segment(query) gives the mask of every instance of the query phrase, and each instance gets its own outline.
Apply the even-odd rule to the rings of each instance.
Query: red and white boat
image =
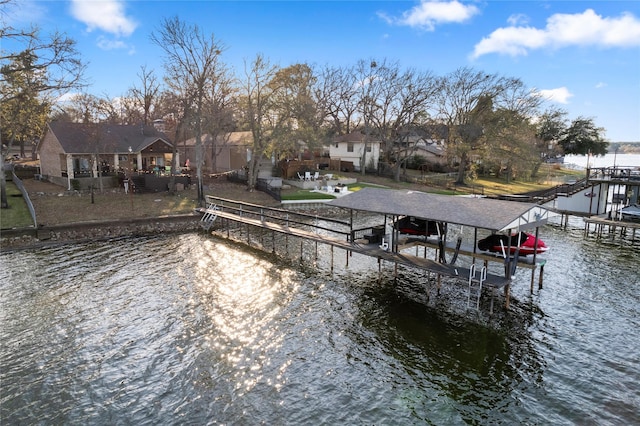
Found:
[[[509,236],[501,234],[493,234],[485,238],[478,241],[478,249],[498,253],[502,253],[506,255],[507,250],[509,250],[509,254],[513,255],[517,252],[522,256],[545,253],[548,249],[544,241],[538,238],[537,245],[535,236],[521,231],[520,233],[511,235],[511,245],[509,248]]]

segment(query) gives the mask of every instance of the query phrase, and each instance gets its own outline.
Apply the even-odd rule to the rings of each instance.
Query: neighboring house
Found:
[[[380,141],[369,141],[365,144],[366,135],[357,130],[348,134],[335,137],[329,148],[329,155],[332,160],[336,160],[352,162],[355,170],[359,171],[361,168],[361,162],[364,150],[366,150],[366,162],[365,167],[377,167],[380,156]]]
[[[444,140],[439,140],[427,139],[417,136],[410,136],[406,142],[402,144],[400,150],[402,154],[410,156],[420,156],[426,159],[430,163],[445,164],[446,162],[445,144]]]
[[[243,132],[233,132],[218,136],[214,145],[210,135],[206,134],[202,136],[202,141],[204,148],[203,169],[211,173],[221,173],[244,168],[247,164],[247,153],[252,146],[252,136],[250,131]],[[195,168],[195,138],[191,138],[178,144],[177,149],[185,165],[189,162],[191,168]]]
[[[53,122],[48,125],[45,134],[37,145],[42,177],[52,182],[71,189],[71,180],[101,176],[114,176],[120,173],[129,174],[135,172],[164,172],[171,166],[173,147],[172,143],[166,135],[150,126],[134,125],[90,124],[63,122]]]

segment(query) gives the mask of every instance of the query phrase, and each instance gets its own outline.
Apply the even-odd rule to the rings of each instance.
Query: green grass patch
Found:
[[[307,200],[328,199],[334,199],[335,197],[327,193],[315,192],[308,190],[303,190],[301,189],[290,192],[282,192],[281,195],[282,200],[293,201]]]
[[[13,182],[7,181],[6,183],[7,197],[9,208],[0,210],[0,229],[6,229],[29,227],[34,225],[26,203],[21,193]]]
[[[379,188],[387,188],[389,187],[383,185],[371,184],[363,182],[358,182],[356,183],[347,185],[348,189],[351,191],[358,191],[366,187]]]
[[[316,192],[311,190],[297,189],[299,190],[287,191],[283,191],[281,194],[281,199],[288,201],[313,200],[320,200],[335,199],[336,197],[330,193],[322,192]],[[350,191],[357,191],[366,187],[384,188],[385,186],[373,184],[363,183],[354,183],[347,186]]]

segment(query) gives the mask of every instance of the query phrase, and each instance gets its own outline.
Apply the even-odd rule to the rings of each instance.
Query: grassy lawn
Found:
[[[281,196],[282,200],[292,201],[307,200],[318,200],[335,199],[336,197],[330,193],[322,192],[316,192],[312,190],[296,189],[281,191]],[[387,186],[367,183],[360,182],[347,185],[349,191],[354,192],[366,187],[372,187],[383,188]]]
[[[23,198],[21,193],[13,182],[8,181],[6,182],[7,198],[9,208],[0,210],[0,229],[6,229],[19,228],[33,226],[33,222],[26,203]]]
[[[36,211],[39,224],[50,225],[89,221],[97,221],[151,217],[189,213],[193,212],[196,205],[193,194],[187,193],[176,195],[170,195],[166,193],[150,194],[140,194],[108,193],[102,194],[95,192],[93,204],[89,193],[83,193],[79,196],[70,196],[58,197],[54,196],[40,197],[36,196],[32,198]]]
[[[574,170],[558,168],[557,166],[545,164],[541,167],[536,180],[529,181],[513,180],[508,184],[504,178],[488,177],[483,177],[475,179],[469,183],[469,188],[460,187],[459,189],[463,192],[467,190],[470,192],[475,188],[477,193],[480,188],[485,195],[517,194],[546,189],[573,179],[576,180],[585,177],[585,172]]]
[[[335,197],[328,193],[314,192],[311,190],[296,189],[298,190],[286,191],[282,191],[281,196],[282,200],[293,201],[305,200],[328,199],[334,199]]]
[[[193,188],[174,195],[166,193],[126,195],[122,192],[95,193],[93,204],[89,193],[85,192],[74,195],[63,195],[64,189],[49,183],[26,179],[24,183],[31,195],[31,199],[35,207],[39,225],[49,226],[79,222],[152,217],[177,214],[191,213],[196,206],[196,192]],[[350,191],[357,191],[366,187],[409,189],[449,195],[457,194],[482,193],[487,195],[500,194],[515,194],[547,188],[566,180],[584,178],[584,172],[549,167],[541,168],[538,180],[530,182],[513,181],[508,184],[503,179],[483,178],[467,182],[466,186],[452,187],[443,187],[429,186],[418,183],[396,182],[391,179],[374,175],[346,174],[359,180],[355,183],[347,186]],[[248,192],[245,186],[221,180],[212,180],[208,185],[207,194],[239,201],[278,207],[279,203],[268,195],[258,191]],[[13,183],[7,182],[8,198],[11,208],[0,210],[0,224],[3,229],[19,228],[33,226],[26,204]],[[335,198],[333,194],[293,188],[282,190],[282,200],[330,200]]]

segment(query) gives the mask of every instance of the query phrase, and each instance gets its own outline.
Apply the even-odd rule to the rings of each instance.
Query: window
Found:
[[[348,142],[347,145],[347,152],[354,152],[354,144],[352,142]]]
[[[372,152],[372,147],[371,145],[367,145],[366,148],[366,152],[370,152],[368,153]]]

